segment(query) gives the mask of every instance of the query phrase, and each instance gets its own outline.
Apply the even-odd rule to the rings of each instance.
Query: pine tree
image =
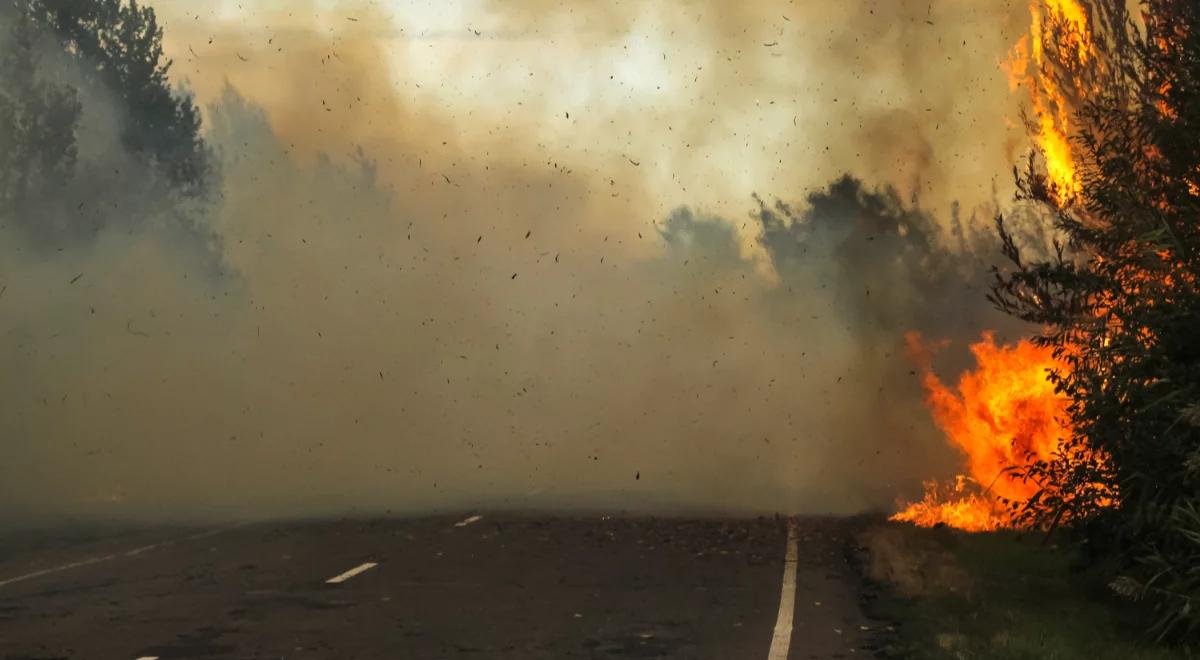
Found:
[[[129,114],[121,133],[125,146],[133,152],[154,160],[176,186],[191,194],[203,193],[210,172],[210,158],[200,137],[200,114],[189,97],[172,92],[168,75],[172,62],[164,56],[162,46],[163,33],[152,8],[139,5],[138,0],[22,0],[32,18],[56,36],[65,51],[73,54],[84,69],[120,96]]]
[[[180,225],[197,225],[192,209],[209,197],[215,177],[212,155],[202,139],[200,114],[189,96],[173,90],[168,76],[171,64],[162,53],[162,30],[152,9],[132,0],[0,0],[0,214],[3,224],[20,227],[33,242],[46,246],[90,236],[108,222],[134,223],[151,216],[170,217]],[[119,159],[112,152],[81,159],[76,136],[90,108],[103,108],[99,115],[117,117],[115,141],[123,151]],[[138,164],[134,173],[109,165],[128,155]]]
[[[76,91],[68,86],[39,78],[36,53],[37,30],[26,16],[6,11],[0,15],[11,27],[0,48],[0,208],[7,208],[15,215],[26,215],[33,212],[32,203],[66,184],[74,172],[77,154],[75,134],[81,111]]]

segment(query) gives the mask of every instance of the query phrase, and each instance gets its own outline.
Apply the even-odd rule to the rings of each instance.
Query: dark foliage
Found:
[[[125,198],[120,205],[123,217],[151,215],[152,210],[182,218],[181,211],[166,211],[168,195],[184,200],[201,200],[210,190],[214,177],[212,156],[200,134],[200,113],[188,95],[175,92],[167,76],[171,65],[162,52],[162,31],[152,9],[132,0],[0,0],[0,163],[0,215],[8,215],[34,239],[56,243],[66,238],[87,235],[113,218],[98,218],[73,211],[99,207],[101,198],[113,209],[116,190]],[[90,164],[79,152],[79,138],[90,109],[105,106],[100,116],[115,116],[115,133],[121,154],[95,153]]]
[[[761,200],[754,217],[761,230],[759,241],[783,283],[811,286],[814,281],[833,292],[837,309],[849,319],[856,332],[882,334],[902,342],[898,327],[931,336],[975,340],[983,329],[1006,325],[1004,317],[990,309],[981,294],[987,287],[986,266],[988,256],[995,253],[995,239],[989,232],[971,230],[972,222],[961,223],[957,208],[949,232],[933,216],[919,208],[906,206],[893,188],[871,189],[853,177],[843,176],[825,188],[809,193],[800,207],[778,201],[769,206]]]
[[[29,14],[58,38],[64,49],[73,54],[101,81],[120,96],[128,113],[122,133],[123,142],[130,150],[156,160],[173,183],[191,193],[200,193],[208,173],[209,159],[199,134],[200,122],[199,112],[189,97],[173,93],[168,78],[171,61],[163,57],[162,32],[152,8],[140,6],[136,0],[24,0]]]
[[[0,54],[0,203],[19,215],[29,214],[32,202],[52,194],[74,175],[77,156],[74,134],[82,110],[76,90],[66,85],[40,79],[36,76],[35,55],[36,29],[26,17],[16,13],[0,12],[0,17],[10,25],[8,37]]]
[[[1047,25],[1051,73],[1073,97],[1080,190],[1074,194],[1056,189],[1033,160],[1016,175],[1021,198],[1042,209],[1064,240],[1051,258],[1027,260],[1000,220],[1000,234],[1014,269],[996,275],[991,298],[1001,310],[1044,326],[1039,342],[1053,348],[1069,367],[1051,378],[1070,401],[1069,414],[1075,433],[1054,461],[1032,463],[1021,472],[1044,487],[1042,493],[1023,505],[1026,521],[1050,527],[1067,520],[1086,533],[1092,549],[1115,559],[1123,575],[1113,586],[1124,594],[1150,597],[1162,614],[1155,632],[1162,637],[1194,638],[1200,630],[1200,516],[1200,430],[1190,412],[1200,396],[1200,44],[1200,4],[1190,0],[1146,0],[1141,17],[1128,16],[1124,0],[1086,1],[1096,54],[1084,63],[1073,57],[1064,27]]]

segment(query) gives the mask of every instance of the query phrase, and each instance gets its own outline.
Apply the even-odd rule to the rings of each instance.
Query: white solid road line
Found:
[[[90,558],[55,567],[49,568],[10,578],[4,580],[0,580],[0,587],[25,580],[84,566],[98,563],[114,559],[121,555],[115,554],[110,554],[102,556]]]
[[[326,580],[326,584],[337,584],[342,583],[378,565],[376,562],[367,562],[332,578]]]
[[[793,618],[795,598],[798,551],[798,531],[795,519],[788,519],[788,529],[787,544],[779,610],[769,653],[768,660],[787,660],[789,651],[793,628]]]
[[[110,554],[86,559],[55,567],[45,569],[3,580],[0,580],[0,587],[32,578],[107,561],[123,556],[128,557],[134,557],[144,552],[168,545],[173,541],[167,541],[140,547],[123,553]]]
[[[145,656],[143,657],[138,658],[135,660],[159,660],[157,656]]]
[[[482,519],[484,517],[481,515],[473,515],[459,522],[454,525],[456,527],[464,527],[471,524],[476,522]]]
[[[6,579],[0,580],[0,588],[18,582],[46,575],[95,564],[115,559],[121,557],[135,557],[145,552],[172,544],[179,540],[196,540],[212,536],[240,526],[240,524],[216,528],[188,536],[181,539],[169,540],[132,549],[122,553],[116,553],[93,557],[50,568],[40,570]]]

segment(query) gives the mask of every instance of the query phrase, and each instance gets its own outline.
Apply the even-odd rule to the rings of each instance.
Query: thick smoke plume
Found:
[[[175,72],[204,105],[205,137],[214,161],[212,190],[197,199],[158,185],[114,137],[122,109],[102,90],[80,84],[79,163],[84,172],[38,209],[59,228],[39,235],[10,220],[0,231],[0,439],[0,517],[18,521],[52,514],[147,519],[200,519],[397,512],[468,507],[843,512],[885,507],[954,463],[921,407],[919,383],[902,351],[906,330],[964,342],[1003,322],[988,310],[980,287],[995,256],[984,195],[936,215],[921,205],[954,198],[952,168],[937,155],[979,140],[946,103],[901,99],[936,87],[914,59],[965,28],[914,38],[928,19],[873,3],[855,5],[820,28],[810,10],[700,2],[681,14],[630,11],[563,49],[575,53],[638,43],[696,81],[683,91],[626,90],[629,105],[662,101],[654,134],[635,134],[620,98],[580,87],[574,101],[514,92],[519,64],[499,67],[496,96],[470,102],[418,91],[415,72],[451,70],[487,89],[478,61],[451,49],[433,70],[421,57],[426,44],[456,44],[467,35],[406,23],[378,9],[289,4],[231,18],[163,4]],[[522,2],[514,9],[480,5],[481,27],[515,49],[546,44],[553,30],[582,19],[554,7]],[[843,124],[772,143],[752,126],[722,126],[755,105],[754,85],[783,89],[762,116],[768,135],[806,111]],[[844,53],[803,96],[782,75],[770,39],[787,40],[797,61],[821,46]],[[907,26],[878,45],[844,50],[882,16],[897,11]],[[694,35],[708,39],[706,62],[679,64],[673,58]],[[38,75],[70,85],[75,73],[48,54]],[[803,33],[737,35],[724,27],[749,22]],[[725,169],[736,162],[765,178],[747,189]],[[838,114],[874,94],[892,98],[888,108]],[[837,178],[826,143],[865,179]],[[713,116],[681,112],[681,100],[707,99]],[[968,11],[947,2],[928,7],[951,18]],[[1011,147],[999,139],[986,156],[1000,162]],[[991,67],[990,52],[953,67]],[[675,23],[693,25],[691,36],[668,31]],[[874,70],[888,79],[849,83]],[[583,2],[584,18],[601,10]]]

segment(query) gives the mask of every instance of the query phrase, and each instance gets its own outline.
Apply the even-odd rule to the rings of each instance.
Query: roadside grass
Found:
[[[1135,604],[1118,600],[1094,574],[1071,567],[1075,555],[1069,547],[1042,546],[1040,536],[1024,538],[1014,533],[969,534],[950,529],[923,529],[891,522],[870,526],[860,537],[859,550],[863,571],[875,588],[867,608],[872,616],[892,623],[892,632],[879,642],[883,657],[919,660],[1151,660],[1198,657],[1197,651],[1157,645],[1143,633],[1146,614]]]

